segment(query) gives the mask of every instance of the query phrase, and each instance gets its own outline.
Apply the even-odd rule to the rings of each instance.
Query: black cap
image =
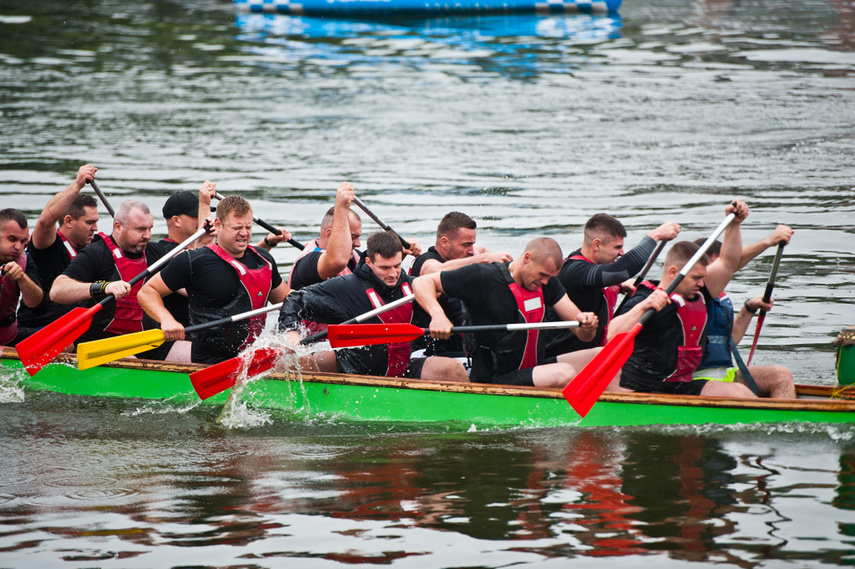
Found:
[[[195,218],[198,217],[199,200],[197,195],[188,191],[179,191],[169,197],[163,207],[162,212],[165,219],[169,219],[173,216],[184,214]]]

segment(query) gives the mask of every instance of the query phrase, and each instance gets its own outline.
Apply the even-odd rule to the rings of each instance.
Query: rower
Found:
[[[582,247],[573,252],[565,259],[558,276],[569,297],[580,310],[595,313],[599,319],[597,333],[591,341],[582,341],[569,330],[545,330],[546,356],[556,356],[563,353],[605,345],[606,329],[613,316],[622,283],[640,271],[656,246],[657,241],[668,241],[674,239],[680,231],[680,226],[673,222],[668,222],[649,232],[639,244],[624,254],[623,248],[627,232],[623,224],[613,216],[603,213],[598,213],[591,217],[585,225]],[[556,316],[547,311],[547,320],[558,320]]]
[[[140,303],[148,315],[160,324],[166,340],[185,340],[184,327],[164,305],[163,298],[181,289],[186,289],[189,300],[189,321],[191,325],[202,324],[265,306],[267,302],[280,303],[291,290],[282,280],[275,261],[268,251],[249,245],[252,233],[253,213],[250,205],[243,197],[232,195],[219,202],[214,223],[217,239],[215,244],[180,253],[164,269],[145,284],[139,294]],[[260,315],[250,319],[194,332],[190,338],[192,342],[191,361],[212,364],[234,357],[257,338],[263,330],[267,315]]]
[[[490,252],[476,244],[476,222],[466,214],[454,211],[447,214],[442,218],[437,228],[435,245],[430,247],[427,252],[416,258],[410,270],[410,274],[413,278],[442,271],[452,270],[472,264],[483,264],[497,262],[509,262],[513,259],[510,254],[503,252]],[[462,335],[454,335],[446,341],[425,336],[413,341],[414,356],[419,357],[426,355],[442,355],[447,357],[466,358]],[[443,294],[439,298],[439,302],[446,315],[455,326],[466,324],[467,317],[465,307],[460,300]],[[413,321],[417,326],[428,327],[431,318],[419,305],[415,305]]]
[[[29,253],[24,250],[29,237],[28,223],[23,213],[16,209],[8,208],[0,211],[0,345],[13,346],[35,330],[27,330],[18,327],[17,314],[20,299],[23,306],[36,310],[40,305],[44,296],[39,280],[37,267]]]
[[[658,303],[657,310],[638,333],[635,339],[633,352],[622,368],[619,386],[610,386],[611,390],[690,395],[704,395],[755,398],[754,394],[744,384],[692,379],[703,356],[702,339],[708,321],[707,304],[721,294],[739,266],[742,250],[741,224],[748,214],[748,206],[739,199],[727,205],[725,212],[737,214],[725,231],[720,256],[711,264],[706,254],[689,270],[668,299]],[[666,256],[662,279],[658,282],[644,281],[609,326],[608,335],[610,339],[633,328],[647,310],[644,301],[664,297],[664,292],[699,248],[695,243],[685,241],[674,244]]]
[[[402,271],[403,248],[399,238],[391,232],[378,232],[369,237],[364,261],[357,265],[352,274],[318,283],[292,292],[283,306],[279,320],[279,330],[287,333],[288,340],[298,345],[301,338],[299,330],[303,320],[331,324],[341,323],[411,294],[411,277]],[[394,377],[403,377],[466,382],[468,377],[461,363],[451,358],[433,356],[410,359],[410,342],[388,345],[382,344],[334,351],[337,372]],[[393,323],[411,323],[413,311],[412,302],[381,314],[374,322]]]
[[[95,240],[101,238],[96,236],[99,217],[97,209],[98,203],[91,195],[80,193],[87,182],[94,180],[97,168],[88,164],[79,168],[75,179],[64,189],[50,199],[40,215],[34,227],[27,249],[39,271],[39,279],[46,295],[44,302],[44,311],[38,314],[24,304],[19,311],[19,325],[25,327],[40,328],[57,319],[76,306],[74,304],[63,305],[51,301],[49,296],[54,280],[66,269],[78,252]]]
[[[471,264],[452,271],[442,271],[422,276],[413,281],[416,300],[431,317],[430,329],[432,337],[446,339],[450,336],[451,323],[436,298],[441,292],[462,300],[468,308],[473,325],[491,325],[543,321],[546,307],[552,306],[562,320],[578,320],[582,325],[574,330],[583,341],[592,339],[598,326],[596,314],[581,312],[567,296],[562,285],[556,278],[562,259],[561,248],[552,238],[538,238],[528,243],[522,256],[508,263]],[[470,377],[473,382],[552,387],[564,387],[593,357],[600,348],[578,351],[551,358],[544,357],[537,330],[517,332],[475,332],[472,337],[475,347]]]
[[[729,382],[735,381],[744,385],[749,385],[743,373],[748,373],[759,390],[760,397],[783,398],[797,398],[792,372],[784,366],[775,364],[758,366],[753,365],[744,370],[744,364],[740,361],[738,366],[734,366],[732,354],[738,354],[736,346],[742,339],[757,310],[770,311],[774,301],[765,302],[762,294],[745,301],[737,314],[734,309],[732,302],[725,290],[707,304],[708,321],[703,343],[703,358],[698,369],[693,374],[694,380],[709,380]],[[763,251],[782,242],[788,244],[794,232],[789,226],[779,225],[771,234],[762,240],[743,248],[737,271]],[[707,252],[711,263],[720,256],[721,242],[713,242]],[[704,238],[694,241],[700,245]]]
[[[137,293],[142,285],[141,281],[131,287],[129,281],[142,272],[153,262],[158,253],[150,242],[153,225],[153,217],[147,205],[135,200],[127,200],[120,205],[115,214],[111,235],[100,233],[100,238],[78,252],[67,268],[55,280],[50,293],[51,300],[63,304],[72,304],[88,301],[90,305],[103,299],[108,295],[113,295],[117,301],[109,303],[95,315],[91,326],[77,341],[84,342],[141,331],[143,312],[137,300]]]

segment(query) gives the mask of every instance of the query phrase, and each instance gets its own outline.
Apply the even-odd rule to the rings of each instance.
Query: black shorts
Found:
[[[511,385],[534,386],[533,379],[533,373],[534,367],[532,367],[501,374],[493,377],[488,383],[507,385]],[[538,363],[538,365],[544,365],[557,363],[557,357],[549,357]]]
[[[660,381],[655,383],[639,382],[635,382],[622,377],[619,385],[624,388],[639,392],[662,394],[691,395],[700,395],[703,388],[706,384],[708,380],[695,380],[688,382],[670,382]]]

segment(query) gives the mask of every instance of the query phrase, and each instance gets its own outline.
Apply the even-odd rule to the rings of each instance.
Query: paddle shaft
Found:
[[[402,298],[384,305],[371,311],[362,314],[356,317],[343,322],[342,324],[349,324],[360,323],[377,316],[389,310],[396,308],[414,300],[415,295],[407,295]],[[329,331],[325,330],[305,338],[301,340],[301,344],[305,345],[325,339]]]
[[[208,322],[184,328],[185,333],[206,329],[224,324],[236,322],[244,320],[279,309],[283,306],[284,302],[266,306],[250,311]]]
[[[106,196],[100,189],[94,179],[88,180],[88,182],[91,186],[102,202],[105,207],[113,218],[115,218],[115,212],[107,200]]]
[[[409,249],[410,245],[404,238],[383,221],[366,206],[358,197],[354,197],[354,203],[361,209],[383,229],[396,235],[405,249]]]
[[[265,229],[271,233],[275,235],[281,235],[281,231],[263,220],[253,215],[253,221],[257,224]],[[305,245],[300,243],[292,238],[287,240],[289,244],[301,250],[305,249]],[[224,199],[222,195],[218,193],[215,193],[215,197],[219,200]]]
[[[773,264],[763,297],[763,302],[770,303],[778,268],[782,257],[782,254],[785,243],[781,241],[778,246]],[[766,315],[766,311],[761,310],[759,314],[752,344],[747,361],[746,366],[750,364],[757,346],[761,329],[765,320]]]
[[[639,274],[633,284],[633,288],[637,288],[644,279],[660,253],[663,249],[667,241],[660,241],[656,246]],[[614,311],[614,314],[617,315],[630,297],[632,294],[625,294],[621,302]]]

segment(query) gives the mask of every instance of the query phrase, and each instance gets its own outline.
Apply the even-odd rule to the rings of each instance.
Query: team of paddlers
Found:
[[[320,235],[306,245],[295,261],[286,282],[268,250],[286,241],[296,243],[283,227],[251,245],[252,225],[258,220],[244,197],[217,195],[215,182],[205,181],[197,194],[183,191],[168,197],[163,208],[168,237],[151,242],[154,218],[147,205],[135,200],[124,201],[114,213],[111,233],[98,233],[98,201],[81,190],[96,179],[96,167],[81,166],[73,183],[49,200],[30,234],[26,216],[16,209],[0,210],[0,262],[3,272],[0,294],[0,345],[14,346],[74,309],[114,297],[97,313],[77,344],[160,328],[165,341],[137,358],[215,364],[235,357],[250,346],[265,328],[266,313],[209,327],[203,325],[280,303],[278,330],[305,370],[464,382],[564,387],[613,339],[635,329],[632,353],[610,381],[608,389],[696,395],[795,397],[792,374],[781,365],[745,366],[736,348],[755,313],[772,309],[772,299],[756,295],[735,308],[724,289],[735,273],[767,248],[788,243],[794,231],[779,225],[767,238],[747,246],[742,245],[741,227],[749,207],[740,199],[726,204],[722,241],[675,241],[682,227],[668,221],[648,233],[636,246],[624,252],[625,227],[611,215],[598,213],[586,222],[582,246],[565,257],[554,238],[531,239],[520,256],[489,251],[476,243],[476,221],[462,212],[450,212],[439,221],[435,244],[423,253],[417,242],[405,240],[389,228],[369,236],[361,253],[362,222],[352,205],[362,205],[349,182],[338,186],[334,206],[322,217]],[[369,322],[417,324],[431,332],[418,339],[304,353],[298,348],[300,341],[330,325],[354,321],[371,312],[380,313]],[[660,280],[629,280],[644,275],[665,242],[670,242]],[[475,325],[484,328],[464,335],[452,333],[453,326]],[[164,267],[146,280],[133,278],[160,262]],[[541,329],[536,324],[550,320],[568,323],[560,329]],[[510,332],[496,325],[518,323],[529,328]],[[414,258],[409,274],[401,268],[407,254]]]

